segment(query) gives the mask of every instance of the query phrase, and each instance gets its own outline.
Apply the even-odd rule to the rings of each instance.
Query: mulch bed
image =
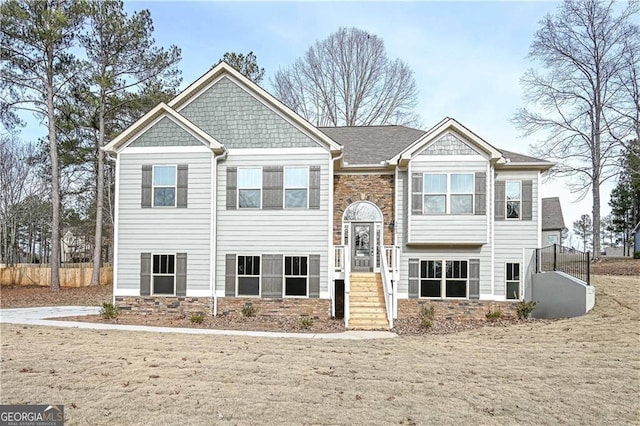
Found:
[[[104,285],[95,287],[63,288],[56,292],[52,291],[49,287],[31,286],[0,285],[0,308],[13,308],[28,307],[51,306],[100,306],[105,302],[112,302],[112,285]]]
[[[435,319],[429,329],[422,326],[419,318],[411,318],[409,319],[399,319],[395,320],[393,331],[400,335],[440,335],[451,334],[488,327],[500,327],[504,328],[521,324],[545,324],[557,321],[554,319],[534,319],[522,320],[510,318],[499,319],[494,321],[484,320],[467,321],[463,320],[450,320],[452,319],[439,320]]]

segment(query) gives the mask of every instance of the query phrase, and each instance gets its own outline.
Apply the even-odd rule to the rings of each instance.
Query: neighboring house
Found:
[[[93,256],[92,249],[93,243],[91,236],[83,235],[73,228],[69,228],[63,232],[63,236],[61,240],[61,259],[63,263],[77,263],[90,262]]]
[[[560,200],[557,196],[550,198],[542,198],[542,242],[543,246],[550,246],[554,244],[562,244],[562,239],[561,234],[565,226]]]
[[[122,309],[172,312],[181,311],[206,311],[215,314],[237,313],[249,302],[263,314],[309,315],[317,317],[342,316],[350,328],[387,328],[395,318],[416,314],[419,305],[428,299],[449,316],[482,316],[497,305],[511,311],[529,286],[534,250],[543,245],[540,188],[542,174],[554,165],[550,162],[498,149],[450,117],[426,131],[394,126],[316,128],[223,62],[201,77],[169,103],[158,105],[104,148],[116,161],[116,219],[114,277],[114,302]]]

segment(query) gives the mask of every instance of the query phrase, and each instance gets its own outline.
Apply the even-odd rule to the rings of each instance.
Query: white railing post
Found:
[[[344,272],[344,316],[345,328],[348,328],[350,311],[349,310],[350,288],[350,271],[351,265],[350,258],[350,254],[347,246],[342,246],[342,259],[343,261],[342,268]]]
[[[393,300],[393,287],[392,278],[393,274],[390,269],[388,258],[388,247],[384,246],[380,243],[379,249],[383,254],[381,257],[381,275],[383,283],[383,291],[385,299],[385,305],[390,328],[393,328],[394,311]]]

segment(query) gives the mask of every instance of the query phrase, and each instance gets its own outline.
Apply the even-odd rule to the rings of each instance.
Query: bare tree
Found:
[[[632,1],[618,15],[613,1],[603,2],[596,0],[565,0],[555,15],[547,15],[541,22],[528,55],[542,66],[543,71],[529,70],[522,79],[525,101],[529,106],[518,111],[513,122],[528,136],[540,132],[544,136],[533,149],[534,154],[546,157],[557,162],[554,172],[556,176],[571,177],[569,187],[582,200],[591,189],[593,203],[592,213],[593,219],[592,236],[595,258],[600,254],[600,185],[619,172],[618,161],[624,141],[637,131],[637,98],[633,99],[633,87],[637,87],[637,75],[632,75],[638,64],[639,29],[637,23],[638,3]]]
[[[341,28],[326,39],[317,42],[309,48],[303,57],[299,58],[290,67],[278,70],[271,82],[277,98],[311,122],[318,126],[403,124],[416,125],[420,118],[412,111],[417,103],[417,90],[412,71],[407,64],[398,59],[392,60],[388,58],[383,40],[377,36],[355,28]]]

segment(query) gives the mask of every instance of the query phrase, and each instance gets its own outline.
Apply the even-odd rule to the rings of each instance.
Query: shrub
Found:
[[[433,325],[433,321],[435,317],[435,313],[434,306],[429,304],[429,305],[425,304],[421,306],[419,315],[420,323],[421,327],[425,329],[430,329]]]
[[[203,323],[203,322],[205,318],[203,314],[201,313],[195,313],[195,312],[190,314],[190,320],[192,323],[199,324]]]
[[[534,310],[537,303],[536,301],[523,301],[525,300],[518,302],[516,306],[517,310],[517,315],[519,319],[528,319],[533,310]]]
[[[636,259],[640,259],[640,251],[634,251],[633,258]]]
[[[249,302],[250,303],[245,303],[242,309],[242,313],[243,317],[252,317],[256,315],[257,310],[253,305],[253,304]]]
[[[299,326],[304,329],[308,329],[312,327],[314,322],[313,318],[312,317],[304,316],[299,318]]]
[[[113,319],[117,317],[118,315],[118,310],[116,306],[114,304],[110,303],[104,302],[100,311],[100,314],[102,318],[107,319]]]
[[[495,310],[489,310],[485,315],[487,320],[493,322],[498,320],[502,318],[503,317],[503,313],[499,308]]]

